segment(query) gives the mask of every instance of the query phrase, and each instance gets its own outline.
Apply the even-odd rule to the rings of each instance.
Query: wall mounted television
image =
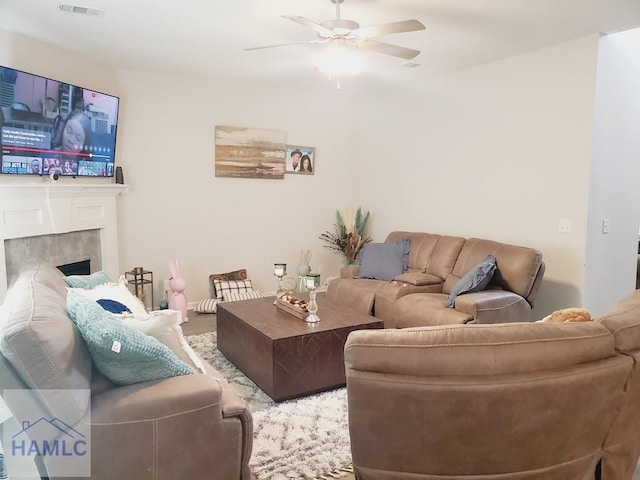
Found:
[[[1,174],[48,175],[56,173],[61,176],[112,177],[114,173],[116,138],[118,118],[119,98],[75,85],[6,67],[0,66],[0,144],[2,156]]]

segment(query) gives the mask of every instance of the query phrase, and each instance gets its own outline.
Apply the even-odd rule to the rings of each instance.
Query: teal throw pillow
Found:
[[[455,298],[459,295],[466,293],[478,292],[484,290],[489,284],[493,277],[495,271],[497,267],[496,262],[496,258],[492,255],[487,255],[480,263],[475,266],[459,280],[450,293],[445,303],[445,307],[450,308],[454,308],[455,304]]]
[[[67,309],[71,319],[77,326],[99,371],[113,382],[119,384],[131,384],[195,373],[193,368],[179,359],[170,349],[155,338],[145,334],[128,326],[112,314],[103,309],[97,302],[71,290],[67,294]]]
[[[64,277],[65,281],[69,287],[74,288],[79,288],[90,289],[95,287],[112,281],[107,274],[103,271],[99,271],[89,275],[73,275]]]

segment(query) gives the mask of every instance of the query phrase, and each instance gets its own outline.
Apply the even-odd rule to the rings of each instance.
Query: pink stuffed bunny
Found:
[[[169,270],[171,274],[169,285],[172,291],[168,304],[169,309],[181,311],[182,323],[188,322],[187,313],[187,303],[186,296],[184,293],[186,286],[186,282],[181,278],[177,261],[169,261]]]

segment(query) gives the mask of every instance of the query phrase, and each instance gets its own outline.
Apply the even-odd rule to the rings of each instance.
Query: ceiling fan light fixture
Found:
[[[317,65],[320,70],[331,78],[338,77],[358,75],[362,71],[363,67],[362,57],[354,50],[341,46],[329,46],[323,54],[318,58]]]

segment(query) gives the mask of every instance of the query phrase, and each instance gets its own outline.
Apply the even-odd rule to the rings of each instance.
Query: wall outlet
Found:
[[[609,232],[609,219],[607,218],[602,220],[602,234],[608,234]]]
[[[571,233],[571,220],[569,219],[560,219],[558,225],[558,232],[566,234]]]

